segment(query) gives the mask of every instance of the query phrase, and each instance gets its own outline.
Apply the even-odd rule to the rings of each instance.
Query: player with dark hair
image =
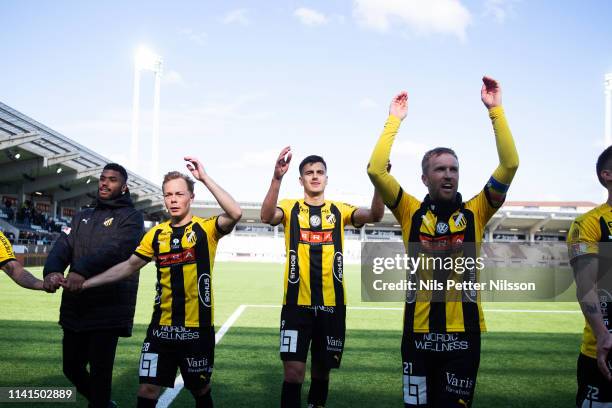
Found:
[[[92,288],[126,279],[155,258],[157,269],[157,279],[155,304],[151,322],[144,341],[140,361],[140,383],[137,406],[141,408],[155,407],[162,387],[174,387],[176,372],[179,367],[186,388],[193,394],[197,408],[209,408],[213,406],[210,384],[214,361],[215,336],[213,318],[212,274],[218,241],[232,230],[241,217],[241,209],[234,199],[213,181],[197,158],[185,157],[188,168],[196,179],[202,182],[213,195],[225,213],[206,219],[192,215],[191,206],[194,199],[194,181],[189,177],[177,171],[166,174],[162,186],[165,205],[171,218],[148,231],[131,257],[124,262],[86,281],[82,289]]]
[[[519,164],[517,152],[501,104],[501,88],[496,80],[484,76],[481,98],[488,111],[494,128],[499,164],[481,192],[465,203],[458,192],[459,170],[457,155],[450,148],[436,148],[426,153],[422,162],[422,181],[430,192],[422,202],[404,191],[396,180],[386,169],[392,145],[401,122],[407,115],[408,96],[406,92],[400,93],[392,100],[387,121],[369,162],[368,175],[387,206],[401,225],[404,244],[409,257],[453,257],[476,258],[486,223],[504,202],[507,191]],[[478,296],[455,290],[435,290],[431,291],[408,291],[405,307],[402,346],[404,401],[406,407],[446,408],[471,406],[480,358],[480,333],[486,330],[483,313]],[[423,268],[416,273],[419,279],[443,282],[450,279],[477,281],[478,276],[475,270],[461,274],[453,270],[436,269],[430,270]]]
[[[585,320],[583,339],[577,364],[577,375],[578,389],[575,403],[578,408],[589,408],[593,407],[608,408],[612,407],[612,326],[609,321],[612,301],[612,145],[600,154],[596,164],[596,171],[599,182],[608,190],[608,198],[607,202],[576,218],[569,231],[567,242],[570,260],[574,272],[577,289],[577,295]]]
[[[138,276],[120,283],[83,294],[78,292],[85,279],[98,274],[112,266],[127,259],[137,245],[144,231],[143,215],[134,208],[127,185],[128,175],[123,167],[114,162],[105,166],[99,178],[97,198],[94,205],[81,211],[73,217],[69,233],[61,234],[51,250],[44,267],[44,287],[49,291],[54,291],[61,285],[63,289],[59,323],[63,329],[63,372],[93,408],[104,408],[115,406],[110,400],[113,367],[118,337],[131,337],[138,285]],[[63,273],[68,266],[68,275],[64,278]]]
[[[376,192],[370,209],[356,207],[344,203],[326,200],[324,195],[328,180],[326,163],[322,157],[314,155],[306,157],[299,165],[299,180],[304,189],[304,199],[284,199],[277,204],[282,179],[288,169],[292,154],[289,146],[281,151],[276,163],[271,185],[262,205],[261,221],[274,226],[282,223],[284,227],[287,258],[284,277],[284,299],[281,313],[280,336],[280,353],[284,368],[284,379],[281,398],[281,407],[293,408],[300,406],[302,384],[304,380],[308,351],[311,347],[311,385],[308,397],[308,407],[324,407],[328,393],[330,368],[339,368],[345,342],[346,297],[343,269],[344,228],[349,224],[359,228],[366,223],[381,221],[385,207]]]

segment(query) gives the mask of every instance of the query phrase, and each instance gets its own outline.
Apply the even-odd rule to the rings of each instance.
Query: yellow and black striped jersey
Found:
[[[599,259],[598,282],[598,295],[602,297],[600,307],[606,327],[610,330],[610,300],[610,287],[600,287],[609,281],[609,277],[612,272],[612,206],[603,204],[576,218],[569,231],[567,241],[570,262],[575,262],[579,257],[590,256],[595,256]],[[581,352],[589,357],[596,358],[597,352],[597,341],[592,329],[585,319]],[[605,274],[608,279],[603,279]]]
[[[302,200],[286,199],[279,202],[278,206],[283,212],[283,223],[285,232],[286,260],[284,279],[284,304],[291,304],[315,306],[333,306],[346,304],[346,295],[343,274],[343,257],[344,229],[346,225],[354,225],[353,215],[358,208],[344,203],[327,201],[318,206],[309,205]]]
[[[4,234],[0,231],[0,267],[2,267],[9,262],[16,259],[11,244]]]
[[[420,256],[428,257],[461,257],[474,259],[478,257],[485,226],[497,209],[488,198],[490,189],[487,185],[478,195],[463,204],[459,193],[456,206],[447,211],[440,209],[426,197],[424,203],[400,189],[396,205],[390,208],[401,226],[404,245],[409,256],[416,258]],[[438,332],[487,331],[478,293],[472,298],[467,299],[462,291],[450,288],[442,291],[417,291],[416,296],[406,304],[405,319],[405,329],[419,333]],[[417,273],[419,281],[430,281],[445,282],[449,280],[478,282],[479,278],[478,270],[474,269],[460,274],[452,270],[420,268]],[[497,199],[503,201],[502,197],[498,195]]]
[[[415,258],[422,256],[432,259],[451,257],[477,258],[486,224],[505,200],[506,194],[518,166],[518,154],[502,106],[489,109],[489,116],[492,121],[500,163],[491,176],[482,191],[464,204],[459,193],[453,204],[441,205],[430,201],[428,197],[423,202],[404,192],[397,180],[387,170],[391,148],[402,120],[390,114],[368,164],[368,175],[388,208],[392,211],[401,226],[403,240],[408,256]],[[404,332],[473,332],[486,330],[479,294],[471,291],[435,290],[407,294],[404,316]],[[439,283],[447,280],[478,282],[478,268],[473,268],[459,277],[456,270],[435,267],[431,270],[423,269],[419,280],[432,279]]]
[[[217,216],[206,219],[194,216],[188,225],[173,228],[169,221],[159,224],[147,232],[135,251],[135,255],[147,261],[155,258],[157,273],[156,295],[152,323],[165,326],[206,327],[213,326],[214,320],[212,281],[212,274],[218,241],[225,233],[219,229]]]

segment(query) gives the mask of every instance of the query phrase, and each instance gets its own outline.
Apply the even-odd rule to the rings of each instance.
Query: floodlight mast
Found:
[[[132,111],[132,130],[130,163],[134,171],[138,171],[139,163],[139,141],[140,119],[140,82],[141,76],[140,72],[144,70],[155,72],[153,115],[153,127],[151,145],[151,164],[149,178],[154,181],[158,178],[159,164],[159,120],[161,80],[163,61],[161,57],[144,47],[140,47],[136,53],[135,57],[134,72],[133,104]]]
[[[605,99],[606,97],[605,106],[605,126],[604,141],[605,147],[612,145],[612,73],[607,73],[605,76]]]
[[[139,116],[140,94],[140,71],[137,64],[135,64],[134,75],[133,97],[132,108],[132,117],[131,140],[131,144],[130,165],[133,171],[138,171],[139,128]]]

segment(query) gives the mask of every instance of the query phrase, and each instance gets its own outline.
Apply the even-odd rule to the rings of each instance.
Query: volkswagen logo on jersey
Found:
[[[312,227],[317,227],[321,225],[321,218],[317,215],[312,215],[310,218],[310,223]]]
[[[211,286],[211,279],[210,275],[205,273],[206,274],[202,274],[198,280],[198,288],[199,296],[200,300],[205,307],[211,307],[211,299],[212,295]]]
[[[447,223],[443,222],[438,222],[436,226],[436,232],[439,234],[445,234],[449,231],[449,227]]]
[[[171,242],[171,249],[176,249],[180,248],[180,240],[177,238],[173,238]]]
[[[297,284],[299,281],[300,276],[299,275],[298,264],[298,260],[296,251],[290,249],[289,254],[289,261],[288,278],[288,282],[292,284]]]

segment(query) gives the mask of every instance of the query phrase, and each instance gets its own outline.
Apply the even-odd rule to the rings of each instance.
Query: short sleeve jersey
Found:
[[[284,304],[291,304],[315,306],[333,306],[346,304],[346,294],[343,276],[343,260],[344,228],[348,225],[354,225],[354,215],[357,207],[339,202],[325,201],[323,205],[315,206],[307,204],[304,200],[286,199],[279,202],[278,206],[283,212],[282,222],[285,230],[286,260],[284,279]]]

